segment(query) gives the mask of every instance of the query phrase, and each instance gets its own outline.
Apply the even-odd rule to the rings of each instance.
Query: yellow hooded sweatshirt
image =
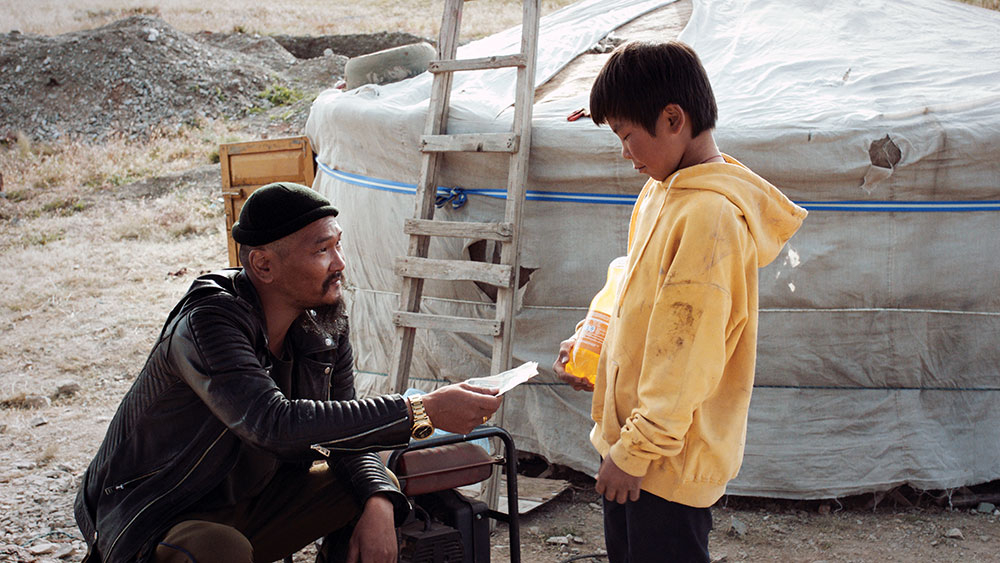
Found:
[[[641,488],[662,498],[693,507],[709,507],[724,494],[727,482],[736,476],[743,457],[748,410],[754,378],[757,333],[758,269],[773,261],[808,213],[736,160],[725,155],[726,163],[701,164],[679,170],[662,182],[649,179],[638,199],[631,218],[627,270],[621,283],[600,359],[592,406],[591,441],[602,457],[609,456],[621,470],[642,478]]]

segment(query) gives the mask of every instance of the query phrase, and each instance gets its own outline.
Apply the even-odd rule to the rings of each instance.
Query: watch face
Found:
[[[414,428],[412,432],[412,436],[418,440],[423,439],[430,437],[433,433],[433,428],[429,425],[422,425]]]

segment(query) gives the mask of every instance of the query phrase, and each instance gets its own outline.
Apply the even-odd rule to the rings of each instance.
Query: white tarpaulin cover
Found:
[[[560,385],[549,370],[559,342],[569,334],[602,284],[608,261],[624,252],[630,207],[643,181],[622,158],[615,135],[587,120],[566,121],[567,114],[587,104],[589,85],[604,55],[583,53],[613,30],[618,36],[669,39],[684,27],[680,38],[695,47],[709,71],[721,111],[716,138],[721,148],[773,182],[812,213],[780,258],[761,272],[759,358],[743,468],[730,493],[793,498],[824,498],[885,489],[907,482],[918,488],[948,488],[1000,479],[1000,345],[1000,162],[1000,14],[946,0],[841,3],[813,0],[780,2],[718,1],[670,1],[588,0],[543,18],[539,46],[538,85],[522,246],[522,276],[513,365],[537,360],[541,374],[507,394],[505,424],[519,447],[582,471],[595,472],[599,461],[588,442],[590,396]],[[396,84],[322,93],[313,106],[307,128],[322,170],[315,185],[339,206],[348,255],[349,297],[360,393],[386,391],[400,281],[393,273],[393,260],[407,251],[401,223],[414,212],[413,186],[419,175],[418,141],[424,126],[431,80],[427,73]],[[449,155],[438,185],[463,188],[437,212],[440,219],[497,220],[502,216],[506,158],[498,155]],[[470,335],[418,331],[411,385],[426,388],[488,374],[491,340]],[[449,133],[510,130],[513,70],[456,74]],[[493,317],[491,298],[472,282],[426,283],[424,309],[435,313]],[[493,247],[476,241],[434,240],[430,256],[491,260]],[[462,59],[517,51],[518,29],[463,46]]]

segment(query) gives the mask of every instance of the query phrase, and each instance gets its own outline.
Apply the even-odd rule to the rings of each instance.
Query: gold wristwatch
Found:
[[[410,396],[409,399],[413,415],[413,420],[411,430],[411,435],[414,439],[421,440],[428,438],[434,433],[434,428],[424,408],[421,395]]]

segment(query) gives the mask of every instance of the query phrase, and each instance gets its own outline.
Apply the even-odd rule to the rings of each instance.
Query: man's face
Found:
[[[651,135],[642,125],[625,120],[612,118],[608,122],[612,130],[619,138],[622,145],[622,157],[631,161],[638,172],[649,176],[658,181],[663,181],[677,170],[684,153],[684,145],[680,141],[680,133],[671,121],[673,114],[666,109],[660,113],[655,128],[655,135]]]
[[[303,309],[321,307],[337,303],[342,297],[342,275],[345,265],[345,261],[341,243],[342,231],[334,217],[324,217],[313,222],[281,241],[281,247],[276,260],[278,271],[277,285],[293,304]]]

